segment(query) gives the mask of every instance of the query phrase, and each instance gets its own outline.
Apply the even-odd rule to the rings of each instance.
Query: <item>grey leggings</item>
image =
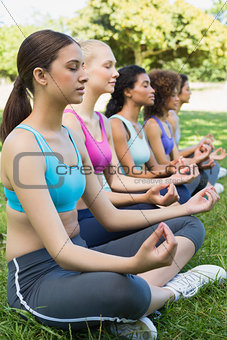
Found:
[[[7,294],[10,307],[26,310],[33,314],[37,320],[51,326],[68,329],[70,324],[72,329],[76,329],[87,328],[86,321],[91,325],[99,325],[100,321],[120,321],[125,320],[129,322],[138,319],[146,313],[151,301],[151,294],[150,289],[146,281],[135,275],[126,275],[110,272],[86,272],[84,273],[64,270],[53,260],[45,249],[41,249],[14,259],[8,263],[9,272],[8,277]],[[91,249],[104,253],[127,257],[135,255],[143,242],[154,230],[157,225],[138,231],[135,233]],[[175,225],[175,235],[184,235],[183,227],[187,225],[191,235],[197,249],[201,246],[204,236],[204,229],[202,224],[196,217],[190,216],[166,221],[173,231]],[[88,247],[79,235],[72,239],[73,243],[83,247]]]

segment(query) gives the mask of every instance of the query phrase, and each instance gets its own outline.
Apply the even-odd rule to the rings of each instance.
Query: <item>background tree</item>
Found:
[[[16,25],[8,26],[4,26],[0,27],[0,77],[8,78],[12,81],[14,80],[17,74],[17,68],[16,63],[17,53],[20,46],[23,40],[29,35],[37,30],[47,28],[63,32],[66,30],[65,25],[65,20],[61,17],[57,20],[53,20],[50,16],[46,15],[43,16],[40,12],[34,12],[33,17],[36,25],[28,25],[22,26],[21,24],[19,29]]]
[[[227,4],[226,0],[213,0],[212,3],[213,3],[212,8],[206,11],[208,14],[212,14],[218,20],[226,26],[227,26]]]
[[[118,61],[118,66],[121,66],[132,63],[136,63],[143,66],[148,70],[152,68],[170,68],[177,71],[187,72],[191,76],[192,80],[198,79],[203,80],[224,80],[225,76],[227,51],[227,28],[216,20],[211,24],[214,18],[210,15],[206,14],[203,10],[196,8],[182,0],[177,0],[172,6],[168,0],[136,0],[132,1],[124,0],[89,0],[87,6],[79,11],[74,18],[68,21],[68,27],[73,36],[85,39],[90,38],[100,39],[107,42],[113,50]]]
[[[36,30],[34,26],[21,26],[22,33],[15,24],[11,26],[4,26],[0,27],[0,58],[1,62],[0,67],[0,77],[5,77],[11,79],[9,80],[14,80],[16,76],[17,72],[16,61],[17,53],[20,45],[26,36],[30,34]]]

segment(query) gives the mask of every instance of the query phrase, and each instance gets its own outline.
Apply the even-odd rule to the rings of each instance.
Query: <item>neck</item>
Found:
[[[184,104],[179,100],[178,106],[176,110],[177,115],[178,114],[180,110],[182,105]]]
[[[63,111],[65,107],[65,104],[57,102],[58,101],[48,98],[50,97],[44,96],[37,96],[39,97],[34,97],[33,108],[32,112],[31,113],[25,121],[29,123],[31,121],[41,130],[46,131],[51,130],[56,132],[61,130],[62,120]]]
[[[77,105],[72,105],[74,110],[83,118],[88,118],[93,119],[91,118],[95,115],[94,114],[95,105],[100,95],[93,92],[88,88],[90,87],[86,87],[86,89],[84,97],[82,103]],[[69,105],[68,108],[70,108]]]
[[[126,102],[123,106],[122,110],[118,113],[120,114],[130,121],[134,123],[136,123],[138,122],[138,118],[139,116],[140,110],[142,106],[134,103],[135,102],[129,101],[131,102]]]
[[[168,115],[168,110],[164,109],[163,110],[163,116],[159,118],[161,121],[165,121],[167,119]]]

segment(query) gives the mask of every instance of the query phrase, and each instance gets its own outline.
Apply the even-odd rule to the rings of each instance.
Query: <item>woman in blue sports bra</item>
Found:
[[[181,294],[174,289],[174,280],[170,285],[162,286],[152,284],[152,278],[156,271],[163,272],[163,284],[167,283],[169,269],[174,263],[177,245],[172,233],[166,224],[161,223],[152,234],[147,226],[161,218],[153,211],[146,211],[146,218],[137,211],[120,211],[113,207],[101,190],[100,185],[92,171],[87,172],[92,166],[84,145],[76,133],[62,126],[62,113],[68,102],[77,104],[82,101],[87,76],[83,68],[83,58],[79,45],[69,36],[49,30],[42,30],[32,34],[23,41],[17,56],[18,75],[4,111],[1,129],[1,138],[3,142],[1,161],[1,178],[7,199],[7,235],[6,256],[8,263],[8,273],[7,294],[10,307],[24,310],[32,314],[39,322],[67,330],[85,328],[89,325],[99,325],[100,321],[110,321],[113,334],[130,333],[136,336],[143,330],[150,339],[156,339],[157,330],[147,316],[171,298],[177,297]],[[92,211],[108,230],[114,229],[141,228],[137,233],[101,246],[89,249],[79,233],[79,225],[77,221],[77,201],[81,196]],[[219,198],[210,187],[183,206],[177,207],[178,216],[187,215],[198,212],[199,201],[203,206],[203,210],[210,210]],[[162,215],[164,219],[171,218],[173,209],[167,207]],[[29,91],[33,96],[33,109],[27,95]],[[161,237],[164,237],[164,245],[159,245]],[[113,327],[114,322],[119,322],[119,327]],[[208,200],[202,198],[206,193]],[[189,271],[187,275],[193,276]]]

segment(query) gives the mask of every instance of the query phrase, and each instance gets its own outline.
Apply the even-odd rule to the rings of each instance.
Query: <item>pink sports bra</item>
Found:
[[[109,145],[108,140],[105,129],[102,116],[99,112],[95,112],[99,117],[100,124],[102,135],[102,141],[98,141],[94,139],[94,138],[89,131],[82,118],[74,111],[70,109],[65,109],[64,112],[65,113],[69,112],[74,114],[74,115],[79,121],[81,125],[81,127],[85,136],[85,145],[94,168],[95,172],[95,173],[99,173],[103,171],[110,163],[112,158],[112,153]]]

